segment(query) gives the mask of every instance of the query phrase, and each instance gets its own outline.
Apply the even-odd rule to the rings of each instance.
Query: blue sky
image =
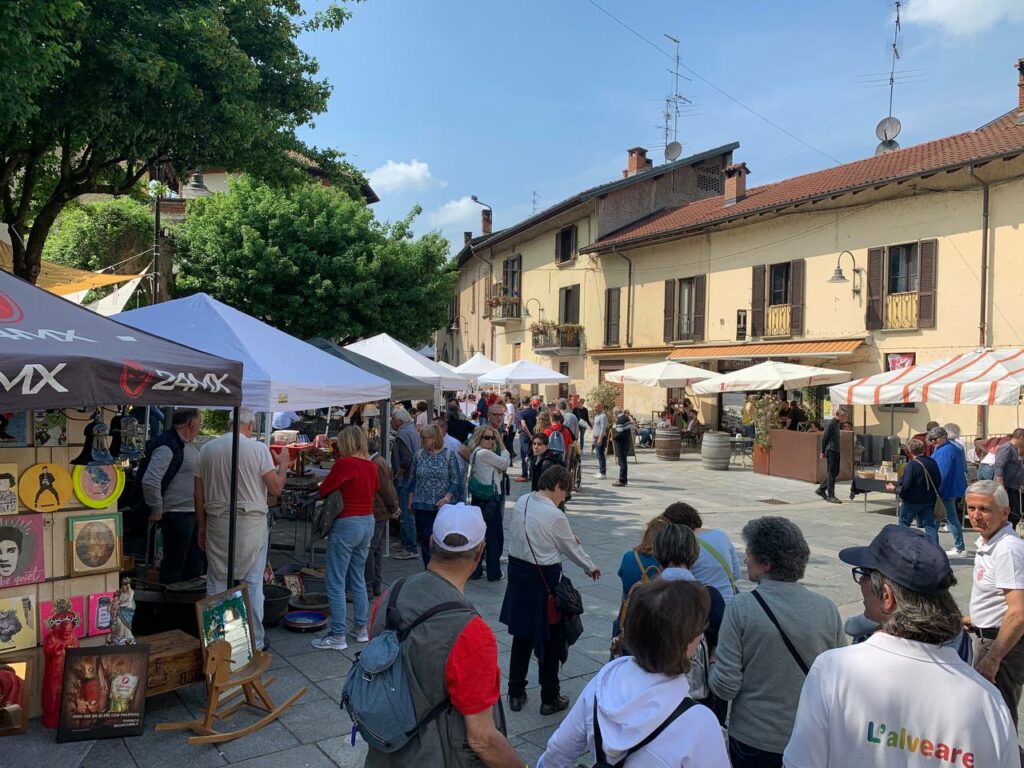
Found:
[[[315,144],[337,148],[368,173],[382,201],[373,207],[379,219],[400,219],[417,203],[424,208],[415,231],[439,229],[459,247],[464,229],[480,233],[480,208],[468,199],[473,194],[494,207],[495,228],[506,227],[532,214],[535,191],[542,209],[587,187],[620,178],[629,146],[647,146],[656,164],[662,161],[660,113],[670,86],[671,59],[614,22],[589,0],[521,0],[511,3],[447,0],[368,0],[352,7],[355,16],[342,32],[307,34],[302,41],[334,88],[329,108],[303,136]],[[684,2],[680,0],[593,0],[669,53],[674,48],[663,33],[682,38],[682,63],[736,99],[812,146],[808,147],[765,122],[698,79],[680,81],[680,91],[693,101],[678,124],[684,155],[739,140],[736,159],[747,162],[756,185],[870,156],[876,145],[874,125],[888,114],[888,88],[871,85],[887,78],[894,6],[884,0]],[[1019,0],[911,0],[903,10],[902,51],[893,112],[904,124],[898,140],[903,147],[973,128],[1017,106],[1015,60],[1024,55],[1024,3]]]

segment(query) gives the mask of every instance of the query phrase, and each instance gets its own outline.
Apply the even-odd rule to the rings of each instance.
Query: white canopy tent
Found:
[[[438,364],[385,333],[376,336],[345,346],[344,348],[370,358],[442,390],[461,390],[467,385],[468,379]]]
[[[374,401],[390,398],[391,382],[363,370],[218,301],[203,293],[114,315],[113,320],[200,350],[243,362],[242,406],[256,411],[297,410]]]
[[[719,375],[693,385],[692,390],[696,395],[708,395],[723,392],[746,392],[836,384],[847,381],[851,378],[851,374],[846,371],[808,366],[775,361],[766,361],[736,371]]]
[[[712,378],[718,375],[714,372],[667,360],[652,364],[626,369],[605,374],[605,379],[617,384],[634,384],[651,387],[676,388],[689,386],[696,382]]]
[[[1024,386],[1024,349],[1005,349],[999,350],[980,349],[927,362],[918,365],[885,372],[830,388],[831,401],[835,404],[882,405],[917,403],[933,403],[979,405],[1018,405]]]
[[[477,352],[469,360],[454,368],[457,373],[472,380],[476,380],[480,377],[493,371],[500,367],[497,363],[493,361],[481,352]]]
[[[523,360],[519,360],[498,368],[478,378],[477,382],[481,385],[514,385],[537,384],[558,384],[570,382],[569,377],[553,370],[537,364]]]

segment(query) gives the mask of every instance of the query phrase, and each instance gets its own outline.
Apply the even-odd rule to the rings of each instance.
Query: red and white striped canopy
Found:
[[[1024,349],[985,350],[981,349],[897,370],[888,371],[829,388],[833,405],[876,405],[918,403],[936,403],[982,405],[1014,405],[1018,403],[1024,386]]]

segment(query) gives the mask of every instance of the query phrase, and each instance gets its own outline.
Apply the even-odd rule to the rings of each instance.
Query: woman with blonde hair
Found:
[[[455,454],[445,446],[440,428],[431,424],[422,428],[420,432],[421,447],[414,455],[409,471],[408,502],[415,517],[416,531],[424,565],[428,565],[430,560],[430,537],[438,510],[443,506],[457,500],[462,479]]]
[[[507,451],[499,455],[494,449],[501,436],[500,431],[488,424],[475,428],[468,444],[470,455],[468,474],[468,488],[471,504],[480,508],[486,526],[485,545],[485,556],[480,562],[471,578],[478,579],[483,575],[485,561],[488,581],[500,581],[502,577],[500,559],[504,545],[503,515],[501,489],[503,474],[511,464],[511,454]]]
[[[341,492],[342,510],[331,526],[327,540],[326,567],[326,586],[331,612],[329,633],[312,641],[313,647],[320,649],[343,650],[347,648],[346,591],[351,591],[353,598],[353,636],[357,642],[368,642],[369,606],[365,578],[365,566],[374,533],[374,500],[379,488],[378,468],[369,458],[366,436],[360,427],[348,426],[338,434],[337,443],[340,456],[320,486],[320,497],[325,498],[334,491]]]

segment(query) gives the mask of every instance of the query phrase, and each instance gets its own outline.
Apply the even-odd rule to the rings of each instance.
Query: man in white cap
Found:
[[[389,627],[409,631],[400,648],[410,681],[415,713],[421,731],[402,748],[389,754],[370,748],[366,766],[436,766],[448,768],[481,764],[494,768],[520,768],[524,763],[504,735],[505,721],[500,705],[500,673],[495,635],[464,595],[465,584],[482,558],[486,528],[480,508],[460,503],[444,505],[437,513],[430,542],[431,558],[427,570],[401,579],[377,602],[371,618],[370,633],[373,638]],[[437,714],[439,701],[451,702],[445,713]],[[467,743],[474,754],[465,753]],[[430,617],[416,623],[430,611]]]

